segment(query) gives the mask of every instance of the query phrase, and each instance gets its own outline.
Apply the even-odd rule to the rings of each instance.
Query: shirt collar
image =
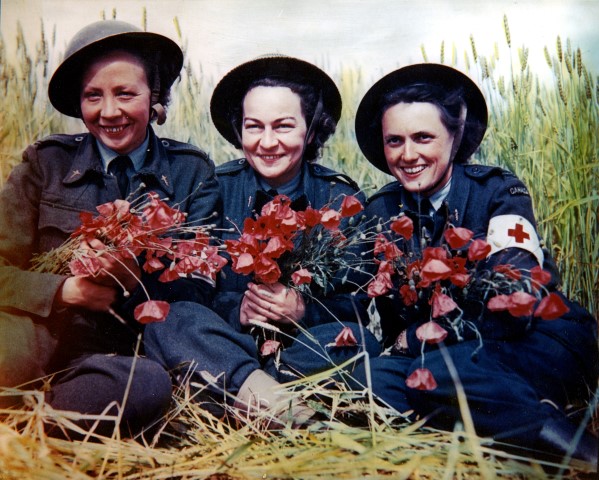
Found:
[[[127,154],[127,155],[131,160],[134,171],[139,171],[143,166],[148,148],[149,142],[149,136],[148,131],[144,140],[140,146]],[[101,159],[106,172],[107,171],[109,164],[116,158],[121,155],[110,149],[97,139],[96,141]]]
[[[301,194],[300,190],[301,180],[301,174],[298,173],[293,179],[286,183],[276,188],[277,193],[281,195],[285,195],[290,198],[293,199]],[[264,178],[258,177],[259,187],[267,191],[274,188],[268,184],[268,182]]]
[[[439,209],[444,201],[448,195],[451,187],[451,178],[448,183],[441,189],[429,197],[429,200],[435,211]]]

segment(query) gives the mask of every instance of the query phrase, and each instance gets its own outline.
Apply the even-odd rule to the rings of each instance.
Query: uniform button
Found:
[[[238,161],[238,165],[239,163],[240,165],[245,163],[246,160],[244,159],[239,159]]]
[[[170,146],[170,144],[167,140],[163,140],[161,141],[164,147],[166,147]]]
[[[82,141],[84,137],[82,136],[77,136],[76,138],[75,136],[75,141],[80,142]]]

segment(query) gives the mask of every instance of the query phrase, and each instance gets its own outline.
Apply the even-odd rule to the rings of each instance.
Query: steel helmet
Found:
[[[156,103],[160,91],[168,90],[179,75],[183,62],[183,54],[179,46],[173,41],[162,35],[144,31],[126,22],[115,20],[101,20],[88,25],[75,34],[67,46],[64,59],[53,74],[48,87],[48,93],[50,101],[55,108],[66,115],[73,117],[80,118],[80,97],[81,79],[89,60],[112,50],[123,49],[138,51],[142,57],[152,59],[158,67],[159,77],[158,82],[150,81],[159,85],[150,85],[153,91],[152,97],[152,104]]]

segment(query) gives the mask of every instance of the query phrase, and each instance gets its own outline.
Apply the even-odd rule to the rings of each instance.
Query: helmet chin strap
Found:
[[[460,110],[459,125],[454,137],[450,154],[450,160],[444,172],[434,184],[425,190],[420,190],[418,195],[425,195],[429,192],[436,190],[444,179],[447,174],[448,170],[452,167],[455,157],[458,151],[462,141],[463,135],[465,128],[465,122],[467,115],[467,108],[465,103],[462,103]]]
[[[159,71],[155,67],[154,72],[153,86],[151,94],[151,118],[156,120],[157,125],[161,125],[165,123],[167,117],[166,110],[163,105],[158,102],[160,94],[160,76]]]
[[[456,155],[458,151],[462,141],[465,128],[465,123],[467,115],[467,108],[465,102],[461,106],[460,112],[459,125],[454,137],[450,158],[451,163],[453,162]]]
[[[320,91],[318,100],[313,117],[312,118],[305,137],[303,146],[302,151],[302,157],[309,143],[317,125],[320,120],[323,110],[323,102],[322,91]]]

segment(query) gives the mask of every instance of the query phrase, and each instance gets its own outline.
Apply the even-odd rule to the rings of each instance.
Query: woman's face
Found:
[[[451,153],[453,141],[453,137],[442,123],[440,112],[435,104],[420,102],[413,103],[399,103],[387,109],[382,118],[382,133],[384,145],[384,152],[389,169],[394,177],[410,192],[420,192],[425,196],[430,196],[445,186],[451,177],[452,171]]]
[[[99,58],[90,65],[85,72],[82,79],[81,104],[82,119],[91,134],[109,148],[120,154],[126,154],[134,150],[144,141],[150,118],[150,109],[151,93],[144,68],[140,60],[130,53],[120,51],[116,51]]]
[[[242,136],[242,146],[246,159],[259,175],[265,179],[269,185],[276,187],[291,181],[299,172],[301,168],[304,146],[304,142],[307,132],[307,126],[301,107],[300,96],[285,87],[271,87],[259,86],[249,90],[243,101]]]

